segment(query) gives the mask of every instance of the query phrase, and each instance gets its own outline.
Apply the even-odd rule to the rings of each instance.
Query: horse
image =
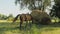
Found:
[[[14,18],[13,22],[15,22],[19,16],[20,22],[20,28],[21,30],[22,24],[25,20],[26,22],[26,26],[28,22],[28,21],[32,21],[33,22],[31,14],[19,14]]]

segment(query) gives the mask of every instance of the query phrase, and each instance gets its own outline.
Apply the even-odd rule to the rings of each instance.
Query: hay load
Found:
[[[50,21],[50,17],[46,12],[39,10],[33,10],[31,13],[32,16],[34,20],[33,22],[40,24],[49,24],[51,20]]]

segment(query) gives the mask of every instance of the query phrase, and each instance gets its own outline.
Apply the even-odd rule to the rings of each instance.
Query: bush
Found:
[[[42,11],[42,12],[39,10],[35,10],[31,12],[32,17],[36,22],[37,20],[36,24],[37,23],[41,24],[39,23],[43,24],[47,24],[48,23],[49,25],[50,21],[50,17],[46,12]],[[34,22],[34,21],[33,20],[33,22]]]

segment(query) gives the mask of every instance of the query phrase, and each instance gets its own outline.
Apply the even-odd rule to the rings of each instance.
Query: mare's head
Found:
[[[20,15],[19,13],[14,19],[13,22],[15,22]]]

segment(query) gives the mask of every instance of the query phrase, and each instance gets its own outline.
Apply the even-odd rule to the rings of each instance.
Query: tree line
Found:
[[[12,20],[14,18],[12,14],[11,14],[8,16],[1,14],[0,15],[0,20]]]

